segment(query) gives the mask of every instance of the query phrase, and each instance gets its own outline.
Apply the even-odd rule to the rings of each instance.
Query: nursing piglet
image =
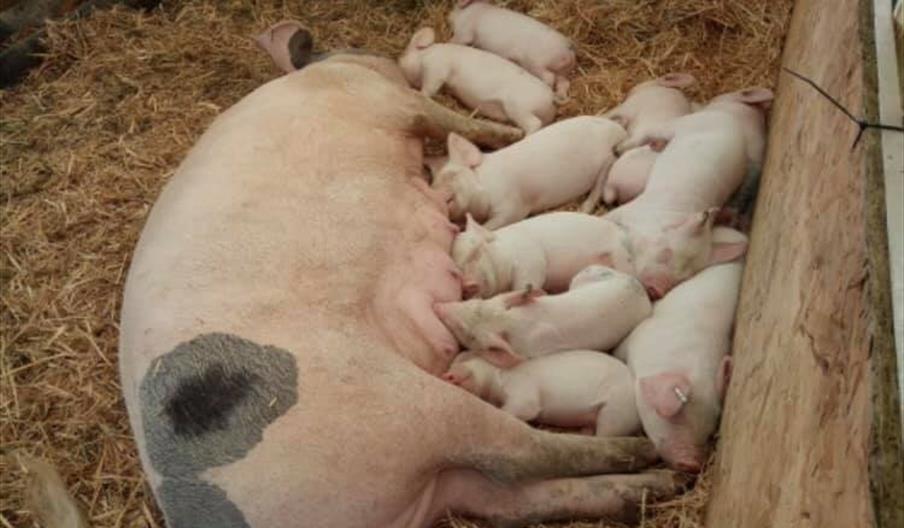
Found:
[[[693,112],[693,104],[681,90],[696,82],[693,76],[683,73],[671,73],[656,79],[638,84],[631,90],[623,103],[603,115],[623,124],[629,132],[629,140],[644,137],[650,131],[674,119]],[[623,203],[630,201],[644,189],[658,154],[653,149],[640,147],[624,153],[615,164],[605,185],[603,197],[606,204]]]
[[[488,51],[517,63],[555,89],[559,101],[566,99],[569,86],[567,76],[575,67],[575,55],[572,44],[564,35],[529,16],[494,5],[487,1],[459,0],[448,18],[455,34],[450,42],[469,45]]]
[[[455,238],[452,248],[452,258],[462,273],[462,291],[465,298],[476,296],[487,298],[499,293],[524,289],[530,285],[555,294],[567,289],[573,277],[588,265],[601,264],[629,273],[633,270],[630,241],[622,228],[616,223],[604,218],[576,212],[555,212],[529,218],[494,231],[484,228],[468,215],[466,229]]]
[[[742,128],[745,139],[745,150],[747,158],[747,170],[741,186],[732,196],[727,205],[728,209],[741,215],[747,221],[752,210],[759,184],[759,179],[762,169],[766,143],[766,114],[773,99],[773,91],[763,88],[749,88],[720,95],[711,100],[708,107],[733,114]]]
[[[642,146],[626,152],[617,159],[612,166],[606,179],[602,195],[604,203],[608,205],[625,203],[632,200],[640,194],[643,190],[659,154],[648,146]]]
[[[637,432],[641,426],[635,402],[634,380],[626,364],[607,354],[590,350],[571,350],[528,360],[508,369],[501,369],[472,352],[460,353],[442,378],[470,392],[522,420],[558,427],[579,428],[594,427],[596,436],[626,436]]]
[[[450,134],[448,138],[449,161],[438,173],[433,183],[434,189],[444,189],[452,195],[448,204],[452,220],[460,223],[468,212],[487,229],[494,230],[525,218],[530,214],[565,204],[589,192],[584,209],[588,213],[598,201],[607,173],[615,160],[614,147],[626,137],[624,129],[613,121],[601,117],[580,116],[555,123],[510,146],[485,155],[472,143],[457,134]]]
[[[654,443],[663,459],[673,468],[694,472],[699,471],[707,457],[709,439],[716,429],[730,372],[730,351],[732,330],[743,267],[740,261],[708,268],[676,288],[654,306],[653,316],[641,323],[615,351],[616,356],[626,361],[636,380],[636,401],[645,432]]]
[[[607,267],[597,265],[587,267],[575,276],[568,292],[552,296],[529,286],[522,290],[502,294],[489,299],[474,299],[458,302],[441,302],[434,305],[436,314],[462,345],[500,367],[509,368],[524,360],[567,350],[581,349],[608,350],[615,347],[641,321],[651,314],[651,304],[644,289],[634,277]]]
[[[694,84],[696,80],[692,75],[684,73],[671,73],[658,78],[640,83],[632,88],[622,103],[606,112],[603,116],[621,123],[628,130],[629,140],[645,137],[647,133],[672,120],[692,112],[691,102],[681,90]]]
[[[429,97],[435,95],[444,85],[466,106],[493,119],[512,121],[527,134],[534,132],[553,120],[556,112],[553,92],[547,85],[514,63],[489,52],[457,44],[435,43],[435,31],[431,28],[422,28],[414,34],[403,55],[399,59],[399,64],[408,82]]]
[[[712,229],[716,214],[740,185],[745,176],[747,166],[744,133],[739,121],[730,112],[708,107],[701,111],[677,119],[655,132],[665,146],[654,165],[645,189],[636,199],[608,213],[606,217],[625,226],[633,241],[635,271],[654,299],[662,297],[673,287],[709,265],[733,260],[746,252],[746,240],[738,232]]]

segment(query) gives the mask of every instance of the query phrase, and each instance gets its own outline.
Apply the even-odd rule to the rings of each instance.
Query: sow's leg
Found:
[[[611,474],[636,471],[651,464],[656,458],[652,445],[643,438],[606,438],[546,432],[532,428],[522,422],[467,394],[459,396],[453,386],[444,399],[448,400],[447,422],[459,425],[448,432],[444,469],[439,472],[431,494],[429,521],[448,511],[487,519],[495,526],[523,526],[539,522],[600,517],[629,521],[635,519],[643,500],[656,500],[673,496],[683,487],[684,479],[672,472],[662,470],[636,474]]]

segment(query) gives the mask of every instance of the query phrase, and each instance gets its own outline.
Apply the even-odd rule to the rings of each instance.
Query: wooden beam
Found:
[[[785,74],[780,80],[772,113],[769,146],[755,215],[734,340],[734,371],[722,423],[706,526],[739,528],[784,527],[844,528],[874,526],[889,528],[904,525],[899,409],[889,407],[889,393],[896,402],[893,338],[881,172],[876,133],[870,130],[852,150],[858,127],[807,84]],[[869,73],[863,66],[868,52],[861,39],[871,34],[872,25],[864,26],[864,9],[872,0],[836,0],[829,9],[823,0],[797,0],[784,50],[783,65],[813,79],[856,115],[865,115],[870,99]]]

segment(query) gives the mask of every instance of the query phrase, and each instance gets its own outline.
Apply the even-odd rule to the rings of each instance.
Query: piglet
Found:
[[[630,140],[646,136],[647,132],[676,118],[686,115],[692,111],[691,102],[681,90],[694,84],[696,80],[692,75],[685,73],[670,73],[659,78],[643,82],[633,87],[623,102],[603,115],[620,123],[627,129]]]
[[[740,261],[708,268],[676,288],[655,305],[652,316],[640,324],[615,351],[616,356],[625,361],[635,377],[636,401],[645,432],[654,443],[663,459],[673,468],[698,473],[707,457],[709,439],[716,429],[730,373],[730,353],[731,337],[743,267]]]
[[[522,420],[558,427],[577,428],[594,428],[596,436],[626,436],[636,433],[641,426],[635,402],[634,379],[626,365],[610,355],[590,350],[570,350],[525,361],[509,369],[501,369],[471,351],[458,355],[442,378],[470,392]]]
[[[727,208],[742,217],[740,221],[742,225],[748,222],[759,186],[759,180],[762,169],[766,142],[766,113],[770,107],[773,99],[773,92],[765,88],[752,87],[718,96],[711,100],[708,106],[734,115],[741,127],[745,138],[745,150],[747,158],[747,170],[741,185],[728,201]]]
[[[414,34],[405,51],[399,59],[399,64],[408,82],[429,97],[435,95],[444,85],[466,106],[496,120],[510,120],[527,134],[533,133],[553,120],[556,112],[553,92],[547,85],[514,63],[489,52],[457,44],[435,43],[435,31],[431,28],[422,28]]]
[[[620,224],[630,233],[633,244],[635,272],[648,289],[654,299],[662,297],[673,287],[709,265],[733,260],[746,252],[746,239],[722,228],[718,237],[712,226],[717,214],[744,179],[747,167],[744,131],[738,119],[730,112],[708,106],[701,111],[678,118],[649,133],[642,142],[628,145],[635,148],[647,144],[654,149],[663,148],[656,160],[645,188],[639,196],[607,214],[607,218]],[[624,142],[618,149],[626,147]]]
[[[524,360],[566,350],[581,349],[608,350],[614,347],[641,321],[651,314],[651,305],[643,286],[633,277],[604,266],[594,265],[584,269],[574,277],[567,292],[556,295],[547,295],[542,291],[530,286],[522,290],[501,294],[490,299],[474,299],[457,302],[435,303],[434,309],[440,319],[462,345],[500,367],[509,368]]]
[[[560,292],[566,289],[575,275],[587,266],[600,263],[628,273],[633,270],[631,246],[624,229],[610,220],[588,214],[573,212],[553,212],[520,221],[493,232],[483,227],[468,215],[466,229],[455,238],[452,248],[452,258],[462,273],[462,290],[465,297],[477,296],[487,298],[499,293],[524,289],[530,285],[552,293]]]
[[[575,53],[571,42],[561,33],[526,15],[493,5],[488,1],[459,0],[448,18],[455,34],[450,42],[477,47],[488,51],[517,63],[555,89],[557,100],[562,101],[566,100],[569,83],[567,76],[575,67]]]
[[[608,205],[621,204],[631,201],[643,191],[653,167],[658,157],[658,153],[649,146],[643,146],[631,150],[625,153],[616,160],[612,166],[603,188],[603,201]]]
[[[601,117],[581,116],[558,122],[535,133],[510,146],[484,155],[474,144],[454,133],[448,136],[449,161],[439,172],[433,183],[435,189],[445,189],[450,195],[449,208],[452,221],[462,222],[467,212],[491,231],[525,218],[530,214],[565,204],[589,192],[583,211],[588,212],[598,203],[604,181],[615,158],[614,147],[626,137],[624,129],[613,121]]]

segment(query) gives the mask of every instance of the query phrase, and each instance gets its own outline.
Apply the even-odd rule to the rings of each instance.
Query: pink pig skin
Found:
[[[676,118],[689,114],[692,110],[692,103],[681,90],[694,84],[696,80],[692,75],[685,73],[670,73],[656,79],[643,82],[633,87],[621,104],[603,114],[604,116],[621,123],[627,129],[629,136],[628,141],[634,141],[647,135],[650,130],[654,130]]]
[[[450,365],[448,333],[430,310],[431,302],[457,300],[461,283],[447,256],[454,236],[444,217],[447,211],[421,178],[424,134],[444,139],[451,130],[483,143],[508,144],[519,137],[513,128],[473,120],[444,108],[408,87],[395,61],[361,53],[334,54],[261,86],[218,116],[189,152],[154,204],[140,237],[126,281],[121,318],[119,365],[123,393],[144,471],[169,526],[427,528],[451,511],[518,526],[570,517],[630,517],[646,496],[672,496],[681,484],[670,471],[631,474],[655,460],[654,446],[645,439],[585,437],[537,430],[438,378]]]
[[[590,350],[570,350],[526,361],[510,369],[501,369],[472,352],[465,352],[456,357],[443,379],[461,387],[523,420],[559,427],[579,428],[588,427],[593,428],[597,436],[622,436],[634,434],[641,428],[635,400],[634,379],[626,365],[608,354]]]
[[[607,214],[608,218],[625,226],[634,243],[634,264],[637,275],[656,299],[665,295],[668,290],[707,266],[736,259],[746,251],[746,242],[741,236],[722,238],[714,236],[713,224],[716,214],[740,185],[747,171],[744,129],[736,115],[718,108],[708,107],[703,110],[674,120],[648,137],[666,142],[654,165],[645,189],[637,198]],[[633,146],[642,146],[647,142],[641,142]]]
[[[558,100],[564,101],[569,87],[568,75],[575,67],[575,54],[571,42],[564,35],[527,15],[496,6],[484,1],[460,0],[448,17],[454,33],[451,43],[469,45],[488,51],[517,63],[555,89]]]
[[[636,401],[645,432],[653,441],[665,461],[673,468],[693,472],[700,470],[708,455],[708,440],[717,427],[721,406],[730,372],[730,341],[743,267],[741,261],[709,267],[677,287],[654,305],[653,315],[639,325],[615,351],[616,356],[626,361],[636,379]]]
[[[500,367],[510,367],[528,359],[574,349],[611,350],[641,321],[650,315],[651,305],[643,287],[634,277],[600,265],[591,265],[579,272],[572,280],[568,292],[550,296],[532,287],[498,295],[489,299],[474,299],[458,302],[437,303],[434,307],[437,315],[462,345]]]
[[[587,194],[582,211],[589,212],[598,203],[603,184],[615,159],[614,147],[626,137],[624,129],[615,122],[601,117],[579,116],[554,123],[510,146],[484,155],[476,146],[457,135],[450,135],[448,141],[449,161],[438,173],[433,183],[434,188],[447,190],[451,195],[449,206],[451,219],[460,223],[468,212],[488,229],[494,230],[523,219],[529,215],[562,205]]]
[[[459,44],[435,43],[435,31],[431,28],[423,28],[414,34],[408,46],[398,62],[410,84],[429,97],[435,95],[444,85],[466,106],[493,119],[513,122],[527,134],[535,132],[555,118],[556,111],[553,91],[541,81],[514,63],[491,53]]]
[[[504,292],[523,289],[530,285],[554,293],[566,290],[572,278],[585,267],[595,264],[602,264],[626,273],[634,271],[626,233],[619,225],[605,218],[577,212],[552,212],[523,220],[495,231],[488,230],[469,217],[466,229],[456,237],[452,247],[452,258],[463,274],[463,290],[465,297],[477,296],[485,298]]]
[[[627,203],[637,197],[644,190],[650,174],[659,154],[648,146],[644,146],[633,149],[621,155],[612,166],[605,184],[603,192],[603,200],[608,205]]]

